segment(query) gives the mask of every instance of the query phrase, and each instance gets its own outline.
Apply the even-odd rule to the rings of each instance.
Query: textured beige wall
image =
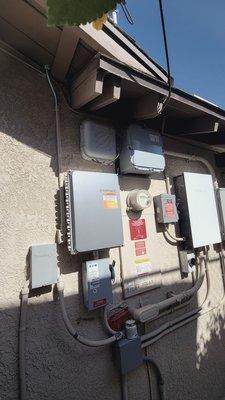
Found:
[[[55,198],[57,190],[54,112],[52,98],[45,79],[7,56],[0,54],[0,130],[1,134],[0,151],[0,262],[1,266],[0,289],[0,400],[18,400],[18,368],[17,353],[19,306],[19,293],[24,283],[28,262],[27,255],[31,244],[53,243],[55,239]],[[83,347],[74,341],[67,333],[62,322],[58,301],[53,299],[53,292],[35,296],[30,299],[28,321],[26,349],[28,400],[71,400],[75,399],[110,400],[120,399],[120,387],[118,374],[113,365],[110,349],[92,349]],[[225,342],[224,327],[224,310],[219,308],[196,321],[159,341],[149,349],[149,353],[159,364],[165,379],[166,398],[183,400],[198,399],[204,400],[219,399],[223,396],[225,387],[224,371],[225,367],[224,346]],[[59,265],[64,276],[67,309],[72,321],[84,335],[99,338],[104,336],[100,312],[89,313],[84,310],[81,289],[81,255],[70,257],[65,246],[61,246],[59,253]],[[164,298],[168,290],[179,291],[190,286],[190,280],[180,280],[176,247],[171,247],[164,241],[161,233],[154,233],[154,217],[152,213],[152,222],[155,246],[152,250],[152,257],[162,263],[163,286],[142,296],[142,301],[154,302]],[[71,169],[98,169],[99,166],[82,160],[79,153],[78,119],[63,103],[61,115],[63,158],[63,170]],[[146,371],[143,367],[129,375],[129,400],[143,400],[149,398],[149,390]],[[209,306],[216,304],[223,295],[223,289],[217,253],[211,248],[210,255],[210,267],[211,289],[209,300]],[[185,171],[207,172],[201,164],[167,158],[168,173],[173,176]],[[118,249],[110,252],[117,262],[116,273],[115,302],[121,299],[119,256]],[[155,194],[162,192],[163,182],[153,178],[150,189]],[[177,145],[168,139],[165,144],[167,148],[185,151],[184,145]],[[193,307],[204,298],[206,288],[204,284],[199,294],[190,307]],[[193,147],[186,148],[187,152],[204,155],[210,158],[212,155]],[[152,329],[165,321],[166,318],[150,325],[145,329]],[[158,399],[152,375],[153,391],[153,400]],[[128,302],[132,304],[139,302],[136,298]]]

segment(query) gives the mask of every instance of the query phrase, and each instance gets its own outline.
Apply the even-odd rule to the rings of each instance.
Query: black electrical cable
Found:
[[[154,370],[156,374],[159,391],[160,396],[160,400],[165,400],[164,389],[164,380],[161,373],[160,369],[157,363],[152,359],[148,357],[144,357],[144,360],[147,364],[152,365]]]
[[[161,19],[162,28],[164,44],[166,60],[167,67],[168,81],[168,95],[164,101],[162,105],[161,114],[163,110],[164,111],[168,104],[171,97],[172,91],[172,83],[170,67],[169,54],[168,50],[167,37],[165,25],[164,14],[162,2],[162,0],[159,0],[160,15]]]
[[[129,24],[134,25],[134,21],[130,12],[126,4],[126,1],[124,0],[122,0],[120,4],[122,9]]]

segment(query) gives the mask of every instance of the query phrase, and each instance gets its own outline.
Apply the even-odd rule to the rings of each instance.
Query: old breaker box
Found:
[[[83,278],[83,287],[84,301],[85,305],[89,311],[102,307],[112,302],[113,298],[112,293],[111,273],[110,264],[110,258],[100,259],[90,261],[86,261],[83,265],[83,272],[82,270]]]
[[[172,223],[174,223],[178,222],[178,216],[176,204],[176,199],[175,195],[165,194],[161,194],[159,195],[154,197],[154,202],[157,221],[159,223],[167,224]]]
[[[123,234],[118,178],[116,174],[108,173],[81,171],[69,171],[65,185],[66,204],[68,243],[68,250],[73,254],[101,249],[117,247],[123,245]]]

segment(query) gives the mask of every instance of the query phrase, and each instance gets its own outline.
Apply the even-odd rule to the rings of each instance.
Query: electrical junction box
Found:
[[[32,289],[38,288],[54,284],[57,282],[58,274],[57,259],[56,244],[48,244],[46,245],[35,245],[30,247],[30,263],[31,281],[31,285]]]
[[[68,244],[68,248],[71,254],[75,254],[78,252],[84,252],[108,248],[118,247],[123,245],[123,235],[118,178],[116,174],[84,171],[69,171],[65,185],[67,225]]]
[[[216,201],[213,183],[211,175],[184,172],[185,173],[175,178],[174,179],[175,190],[177,198],[180,226],[181,235],[186,238],[185,244],[187,248],[198,248],[204,246],[221,242],[221,238],[218,214]]]
[[[111,279],[110,262],[110,258],[100,259],[95,260],[87,261],[83,264],[82,277],[83,275],[83,287],[84,301],[86,308],[90,311],[98,308],[103,307],[113,302],[112,287]]]
[[[90,120],[86,120],[81,123],[80,129],[80,141],[81,153],[83,158],[90,161],[94,161],[105,164],[113,164],[113,163],[117,157],[116,148],[116,134],[115,130],[112,125],[105,124],[101,122]]]
[[[176,199],[175,195],[165,194],[160,194],[159,196],[155,196],[154,199],[155,210],[157,222],[165,224],[174,223],[178,222],[178,216],[176,204]]]
[[[221,232],[223,240],[225,239],[225,188],[219,188],[217,192],[218,205],[219,213],[220,222]]]
[[[122,174],[139,174],[148,175],[154,173],[158,173],[163,171],[165,167],[165,160],[163,152],[162,143],[162,139],[160,134],[150,129],[146,128],[136,125],[130,125],[127,129],[125,133],[123,142],[122,149],[120,156],[120,170]]]
[[[143,357],[141,347],[141,341],[139,336],[135,337],[137,338],[131,339],[122,339],[118,341],[113,344],[113,358],[116,366],[119,370],[121,374],[126,374],[140,367],[143,363]]]

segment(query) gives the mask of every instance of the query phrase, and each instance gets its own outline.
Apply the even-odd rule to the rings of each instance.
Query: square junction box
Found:
[[[46,245],[35,245],[30,247],[30,261],[31,281],[31,285],[32,289],[38,288],[54,284],[57,282],[58,273],[57,260],[56,244],[48,244]]]

